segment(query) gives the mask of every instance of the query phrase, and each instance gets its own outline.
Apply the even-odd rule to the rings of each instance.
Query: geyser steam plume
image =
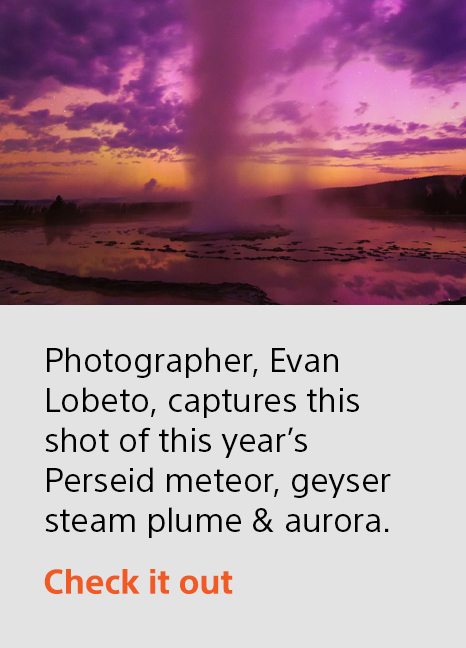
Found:
[[[240,190],[238,182],[238,158],[247,152],[245,137],[241,133],[241,114],[242,102],[261,53],[260,38],[258,31],[258,4],[264,0],[189,0],[194,50],[193,72],[194,94],[189,127],[189,147],[195,159],[193,172],[197,201],[195,219],[198,226],[223,229],[237,221],[240,208]]]

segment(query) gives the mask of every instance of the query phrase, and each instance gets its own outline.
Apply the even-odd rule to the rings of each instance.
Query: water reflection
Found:
[[[131,280],[210,283],[237,282],[252,284],[264,290],[274,302],[286,304],[364,304],[433,303],[466,295],[466,225],[462,222],[425,221],[411,217],[391,219],[347,216],[343,218],[327,214],[318,220],[313,219],[309,225],[289,234],[261,240],[180,240],[149,228],[147,221],[95,223],[69,222],[65,225],[49,219],[42,227],[0,231],[0,259],[81,276]],[[7,295],[16,295],[15,300],[21,301],[17,293],[5,292],[5,280],[11,290],[15,290],[15,278],[0,278],[0,301],[9,301]],[[67,304],[72,298],[68,293],[55,290],[52,298]],[[110,301],[103,296],[93,295],[85,303]],[[135,297],[137,303],[145,300]]]

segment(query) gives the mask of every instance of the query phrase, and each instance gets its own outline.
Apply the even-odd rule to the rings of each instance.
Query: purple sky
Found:
[[[236,135],[229,149],[241,156],[245,178],[263,191],[273,191],[300,177],[325,185],[351,184],[435,173],[464,173],[466,165],[466,3],[462,0],[294,0],[223,0],[226,18],[207,14],[212,46],[220,51],[216,60],[210,54],[202,76],[192,62],[200,27],[192,11],[202,0],[81,0],[78,4],[56,0],[2,0],[0,10],[0,197],[38,197],[62,191],[72,195],[163,195],[189,186],[191,149],[206,157],[212,154],[208,144]],[[200,87],[209,102],[196,100]]]

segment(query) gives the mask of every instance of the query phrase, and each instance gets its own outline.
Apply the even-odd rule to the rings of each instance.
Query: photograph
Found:
[[[0,13],[0,304],[124,305],[128,304],[311,305],[430,305],[466,304],[466,10],[463,0],[235,0],[129,0],[69,1],[1,0]]]

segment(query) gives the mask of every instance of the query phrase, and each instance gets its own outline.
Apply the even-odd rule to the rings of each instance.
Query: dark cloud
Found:
[[[32,111],[25,114],[13,113],[11,112],[0,114],[0,126],[5,125],[12,124],[21,128],[30,134],[37,135],[44,129],[64,123],[67,119],[62,115],[52,115],[48,109]]]
[[[149,52],[152,59],[157,60],[169,54],[178,44],[180,37],[177,27],[182,23],[181,4],[178,0],[81,0],[73,3],[60,0],[3,0],[0,6],[0,99],[10,101],[13,107],[20,108],[53,87],[66,86],[95,89],[105,94],[119,91],[123,69],[139,55]]]
[[[298,137],[292,133],[287,132],[283,131],[275,131],[273,132],[264,132],[251,134],[248,139],[249,143],[253,146],[269,146],[274,144],[278,144],[289,143],[289,144],[296,143]]]
[[[358,106],[354,111],[355,115],[361,116],[365,114],[369,108],[369,104],[366,102],[361,101]]]
[[[343,131],[350,136],[387,135],[400,135],[404,132],[403,128],[396,124],[361,123],[344,128]]]
[[[359,152],[360,155],[367,156],[378,156],[382,157],[387,156],[414,155],[416,154],[421,155],[464,150],[466,149],[466,139],[463,137],[453,137],[433,138],[424,136],[416,138],[407,138],[403,140],[390,140],[376,143],[371,145]]]
[[[68,106],[67,115],[52,115],[49,110],[30,111],[24,114],[13,112],[0,114],[0,126],[14,125],[22,129],[30,136],[27,140],[23,137],[6,139],[0,147],[4,152],[15,151],[48,150],[52,152],[68,151],[73,153],[96,152],[102,147],[113,149],[132,149],[135,155],[157,149],[171,149],[181,144],[183,132],[186,108],[181,101],[174,99],[163,99],[159,89],[157,102],[147,104],[130,99],[119,99],[94,103]],[[49,128],[62,124],[71,131],[93,130],[93,137],[59,137],[49,133]],[[96,125],[115,126],[119,129],[110,134],[96,129]]]
[[[184,125],[185,108],[172,92],[169,100],[160,73],[162,63],[185,45],[183,3],[179,0],[80,0],[79,4],[58,0],[4,0],[0,5],[0,98],[9,108],[0,113],[0,126],[14,125],[23,131],[26,136],[9,137],[6,132],[0,148],[3,152],[32,151],[91,153],[106,147],[112,149],[127,149],[143,154],[156,149],[171,149],[179,144]],[[48,109],[23,112],[29,102],[53,90],[57,91],[63,86],[93,90],[112,96],[105,101],[69,106],[65,114],[52,114]],[[136,78],[123,83],[123,73],[130,63],[142,63]],[[66,135],[66,129],[73,131],[87,130],[85,137]],[[50,130],[57,126],[64,126],[60,136]]]
[[[70,106],[71,114],[66,123],[68,128],[77,131],[89,128],[98,123],[122,127],[114,135],[102,138],[102,145],[112,148],[130,148],[145,151],[156,149],[168,149],[178,146],[182,143],[186,114],[186,108],[180,100],[165,100],[159,94],[156,101],[147,103],[133,100],[129,101],[101,102],[85,105]]]
[[[186,27],[185,0],[82,0],[75,2],[60,0],[3,0],[0,4],[0,102],[1,153],[32,152],[87,154],[109,149],[118,157],[137,156],[173,160],[177,152],[184,148],[190,107],[168,87],[161,72],[163,63],[185,47],[190,37]],[[287,50],[273,55],[274,69],[292,73],[311,63],[326,60],[338,67],[353,59],[372,54],[387,67],[410,70],[416,82],[447,88],[454,83],[466,80],[466,2],[460,0],[403,0],[396,11],[381,11],[381,0],[329,0],[327,16],[316,22]],[[312,150],[320,157],[353,158],[357,155],[370,157],[465,150],[466,120],[462,124],[441,123],[435,131],[416,121],[390,124],[364,123],[334,129],[325,135],[337,141],[368,137],[382,140],[366,146],[359,141],[357,152],[347,145],[340,149],[330,146]],[[309,147],[302,146],[318,135],[308,126],[310,113],[301,102],[276,100],[257,112],[251,120],[266,130],[274,128],[271,122],[283,122],[272,132],[259,132],[245,139],[247,146],[292,148],[301,145],[292,155],[309,155]],[[64,86],[103,93],[104,99],[70,105],[65,112],[27,109],[31,101]],[[262,49],[262,41],[238,49],[236,36],[222,45],[233,53],[231,73],[225,81],[225,69],[209,59],[208,63],[219,68],[213,85],[225,84],[220,111],[213,102],[210,109],[224,117],[231,102],[230,82],[234,71],[238,75],[237,58],[246,66],[251,66],[250,52]],[[205,103],[196,107],[205,116],[202,137],[208,147],[220,138],[213,131],[214,119],[206,112]],[[261,0],[257,5],[265,17],[266,6],[273,12],[283,11],[283,0]],[[141,65],[130,81],[123,74],[130,63]],[[360,101],[354,112],[361,116],[370,108],[366,102]],[[284,89],[283,77],[271,78],[279,92]],[[247,16],[252,3],[241,0]],[[243,24],[239,20],[235,34],[242,34]],[[242,74],[236,84],[241,88],[245,83]],[[237,3],[233,15],[240,15]]]
[[[445,88],[466,80],[466,3],[462,0],[404,0],[394,12],[382,11],[380,0],[330,0],[328,13],[325,17],[311,25],[305,34],[300,37],[289,51],[282,51],[276,59],[283,70],[290,72],[296,71],[307,65],[324,60],[333,63],[338,68],[360,56],[374,55],[378,61],[389,68],[410,70],[415,83]]]
[[[158,186],[158,182],[155,178],[151,178],[147,183],[145,183],[143,188],[146,193],[152,193]]]
[[[277,101],[266,106],[262,109],[252,118],[254,122],[264,124],[273,121],[280,121],[296,125],[304,123],[310,116],[309,112],[306,108],[305,104],[297,101],[290,101]]]
[[[442,124],[438,127],[438,131],[437,131],[439,135],[448,134],[450,135],[453,134],[466,136],[466,118],[460,123],[452,123],[446,122]]]
[[[42,151],[45,152],[60,153],[69,152],[77,154],[83,154],[97,152],[101,147],[101,142],[98,138],[88,137],[62,138],[52,135],[43,135],[33,138],[11,138],[0,141],[0,152],[5,153]]]
[[[338,140],[357,137],[367,137],[400,136],[406,134],[411,135],[415,133],[429,129],[428,125],[415,122],[399,122],[385,124],[366,122],[355,124],[350,126],[330,129],[326,134],[326,137]],[[457,128],[457,126],[451,125],[452,128]]]
[[[43,166],[62,167],[89,166],[95,165],[95,162],[85,159],[73,159],[75,160],[63,161],[38,161],[32,160],[8,162],[0,162],[0,169],[29,168],[34,168]]]
[[[428,129],[428,125],[426,124],[419,123],[415,122],[409,122],[405,124],[407,133],[411,133]]]
[[[345,148],[298,146],[280,147],[273,149],[272,154],[282,156],[312,158],[333,158],[357,160],[363,158],[378,158],[446,153],[466,150],[466,142],[465,131],[459,125],[457,136],[447,136],[437,137],[433,136],[405,137],[398,139],[383,140],[375,142],[363,147]]]

